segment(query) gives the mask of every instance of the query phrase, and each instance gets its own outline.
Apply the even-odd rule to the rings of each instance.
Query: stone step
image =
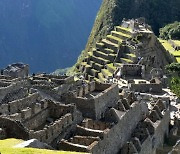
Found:
[[[77,135],[86,136],[100,137],[102,140],[104,136],[104,132],[101,130],[96,131],[98,130],[89,129],[78,125],[77,124],[76,133]]]
[[[79,153],[80,152],[89,152],[88,146],[81,145],[79,144],[75,144],[63,139],[64,140],[61,140],[60,144],[59,142],[58,148],[65,151],[70,151],[68,150],[74,151]]]
[[[113,74],[115,72],[116,68],[113,64],[114,63],[111,63],[106,65],[109,72]]]
[[[100,50],[104,48],[105,46],[103,42],[99,42],[97,43],[96,44],[96,48]]]
[[[116,26],[115,29],[115,31],[125,33],[125,34],[132,35],[131,30],[129,28],[125,28],[120,26]]]
[[[98,77],[101,82],[104,82],[105,80],[105,79],[102,73],[98,73]]]
[[[100,78],[94,78],[94,81],[98,82],[102,82],[98,79]]]
[[[117,53],[119,46],[118,45],[113,43],[110,41],[106,39],[104,39],[101,41],[105,44],[106,48],[113,50],[116,54]]]
[[[122,39],[111,35],[107,35],[106,39],[112,42],[113,43],[118,45],[122,43],[123,40]]]
[[[104,53],[100,51],[97,50],[93,52],[93,55],[97,57],[101,57],[101,58],[109,60],[109,58],[108,54]]]
[[[87,146],[91,144],[95,141],[100,141],[100,138],[98,137],[88,136],[84,136],[76,135],[69,139],[70,142],[76,144],[83,145]]]
[[[94,76],[88,74],[88,78],[87,76],[88,81],[93,81],[94,80]]]
[[[111,31],[111,35],[119,38],[123,40],[128,40],[126,39],[131,38],[131,35],[120,32],[115,31]]]
[[[117,55],[115,54],[109,54],[109,59],[112,63],[114,61]]]
[[[133,61],[134,63],[137,59],[137,58],[135,54],[127,53],[123,55],[126,59],[129,59]]]
[[[100,71],[101,71],[101,69],[105,68],[103,67],[105,66],[97,63],[94,63],[92,67],[97,70]]]
[[[106,69],[102,69],[101,71],[105,78],[113,76],[111,75],[113,74]]]
[[[120,58],[122,63],[128,64],[129,63],[133,63],[133,61],[129,59],[124,58]]]
[[[90,71],[90,75],[95,76],[93,77],[98,77],[98,75],[99,71],[94,69],[91,69]]]
[[[105,48],[101,51],[107,54],[116,54],[114,51],[114,50],[106,48]]]
[[[91,66],[92,67],[95,62],[91,60],[89,60],[87,64]]]
[[[92,57],[91,55],[91,60],[95,62],[96,63],[101,64],[99,65],[104,65],[110,62],[109,61],[109,60],[104,59],[100,57],[97,57],[93,55]]]
[[[122,65],[122,63],[114,63],[114,66],[117,67],[121,67]]]

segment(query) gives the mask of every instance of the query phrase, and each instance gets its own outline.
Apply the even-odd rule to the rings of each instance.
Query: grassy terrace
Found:
[[[108,67],[115,71],[116,69],[116,67],[112,65],[114,64],[112,63],[106,65],[108,66]]]
[[[98,73],[98,77],[101,82],[104,82],[105,80],[105,79],[102,73]]]
[[[121,60],[126,62],[129,63],[133,63],[133,61],[129,59],[123,58],[121,58]]]
[[[180,46],[180,40],[173,40],[173,41],[176,45]]]
[[[88,52],[88,55],[91,56],[93,55],[93,52]]]
[[[177,57],[176,59],[179,64],[180,62],[180,57]]]
[[[116,44],[106,39],[103,39],[102,42],[106,44],[109,44],[110,45],[118,48],[118,44]]]
[[[93,55],[92,57],[96,59],[98,59],[107,63],[110,61],[105,59],[104,59],[100,57],[97,57]]]
[[[176,57],[180,57],[180,50],[176,51],[171,52],[171,54],[172,54]]]
[[[112,72],[111,74],[107,69],[102,69],[102,74],[105,76],[112,76]]]
[[[120,43],[122,43],[123,40],[117,37],[111,35],[107,35],[107,39],[108,38],[112,40],[114,40]]]
[[[110,53],[114,53],[115,52],[111,49],[106,48],[105,50]]]
[[[116,28],[118,28],[131,33],[131,29],[129,28],[122,27],[120,26],[116,26]]]
[[[125,55],[135,58],[137,56],[135,54],[131,54],[131,52],[129,55],[129,53]]]
[[[164,48],[170,52],[174,51],[174,49],[168,41],[166,40],[159,39],[159,40],[164,47]]]
[[[3,154],[77,154],[76,152],[71,152],[59,151],[47,150],[43,149],[27,148],[14,148],[12,147],[23,142],[23,140],[15,139],[7,139],[5,140],[0,140],[0,153]],[[81,154],[79,152],[78,152],[78,154]]]
[[[127,34],[122,32],[112,31],[112,34],[120,35],[127,38],[131,38],[131,35]]]
[[[99,56],[102,56],[102,58],[108,58],[108,54],[105,53],[101,51],[96,51]]]
[[[176,51],[174,49],[168,41],[166,40],[159,39],[159,40],[167,51],[169,51],[176,59],[179,64],[180,62],[180,50]],[[173,40],[174,43],[178,45],[180,45],[180,41],[178,40]]]

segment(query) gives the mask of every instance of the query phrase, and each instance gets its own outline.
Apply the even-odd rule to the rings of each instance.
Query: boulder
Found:
[[[30,139],[32,140],[28,140],[14,146],[14,148],[34,148],[43,149],[47,149],[54,150],[51,146],[45,143],[43,143],[39,141],[36,139]]]

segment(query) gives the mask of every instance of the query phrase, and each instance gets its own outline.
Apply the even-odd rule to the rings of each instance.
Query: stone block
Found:
[[[17,112],[18,110],[18,104],[17,106],[18,102],[13,102],[9,103],[10,114],[11,112],[12,114]]]
[[[83,87],[81,87],[80,86],[79,91],[78,97],[82,97],[83,95]]]
[[[6,138],[6,131],[2,128],[0,128],[0,140],[2,140]]]
[[[35,104],[34,105],[34,114],[36,114],[40,112],[41,110],[41,104],[37,103]]]
[[[88,94],[89,92],[89,87],[90,86],[86,85],[84,87],[84,95]]]
[[[1,105],[0,106],[0,114],[8,114],[9,113],[8,108],[8,104],[3,104]]]
[[[32,113],[31,115],[32,109],[31,108],[27,108],[21,111],[21,116],[23,120],[24,118],[24,120],[30,117],[31,117]]]
[[[21,113],[14,113],[16,114],[11,114],[10,117],[11,119],[21,121]]]

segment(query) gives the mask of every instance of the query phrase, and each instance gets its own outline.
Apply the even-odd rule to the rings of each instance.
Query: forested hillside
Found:
[[[101,3],[101,0],[32,0],[1,0],[0,3],[0,53],[0,66],[1,68],[5,66],[10,63],[21,61],[30,64],[31,68],[31,72],[43,71],[44,72],[51,72],[58,68],[64,68],[70,66],[74,64],[78,56],[82,50],[85,46],[88,37],[91,30],[98,10]]]
[[[113,29],[115,25],[119,25],[121,22],[123,18],[131,19],[132,18],[145,17],[148,24],[152,26],[152,28],[156,35],[159,35],[159,29],[169,23],[171,23],[175,21],[180,21],[180,0],[128,0],[104,0],[102,5],[99,11],[92,30],[84,52],[82,53],[85,54],[89,51],[91,51],[92,47],[94,47],[95,43],[103,38]],[[80,62],[79,60],[78,63]]]

